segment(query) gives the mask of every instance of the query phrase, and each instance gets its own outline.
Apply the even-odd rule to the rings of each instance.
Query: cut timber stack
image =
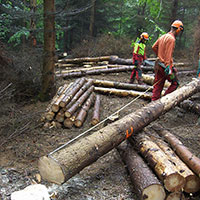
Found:
[[[68,85],[64,84],[64,86],[63,86],[52,100],[52,102],[48,105],[47,110],[44,116],[44,121],[46,120],[47,121],[44,126],[45,127],[55,127],[59,128],[63,126],[67,128],[71,128],[75,123],[77,127],[78,127],[82,126],[88,112],[93,102],[95,96],[93,90],[94,90],[93,81],[91,80],[86,80],[85,78],[81,78],[76,80]],[[84,106],[81,108],[82,104]]]
[[[143,133],[141,133],[134,137],[134,142],[132,142],[131,138],[130,141],[135,145],[137,145],[138,150],[144,158],[149,164],[152,168],[159,178],[163,183],[166,190],[170,192],[181,191],[185,185],[185,179],[179,172],[167,155],[161,150],[157,144],[150,139],[150,137]]]
[[[125,147],[122,144],[117,147],[118,151],[125,163],[128,169],[130,176],[131,180],[133,183],[134,189],[139,199],[152,200],[164,200],[166,196],[165,190],[164,189],[162,185],[155,175],[144,161],[133,148],[129,145]]]
[[[167,143],[160,139],[158,135],[154,136],[153,137],[150,133],[151,140],[152,138],[153,140],[165,153],[176,167],[181,175],[184,177],[186,182],[184,188],[183,186],[183,191],[187,193],[195,193],[199,191],[200,189],[200,180],[188,167],[176,154],[169,146]],[[147,132],[146,134],[148,134]]]
[[[85,168],[93,163],[102,156],[104,155],[132,135],[137,133],[152,122],[178,104],[182,101],[188,98],[197,92],[200,86],[200,80],[196,79],[193,81],[156,101],[150,103],[138,110],[110,124],[99,130],[95,131],[89,135],[85,136],[69,145],[63,146],[56,151],[49,155],[40,158],[38,164],[39,170],[42,178],[50,182],[53,182],[58,184],[62,184]],[[170,182],[165,181],[167,185],[167,188],[171,190],[179,188],[181,184],[177,184],[175,188]],[[177,171],[177,177],[180,177],[181,180],[184,179]],[[166,173],[170,174],[169,169]]]

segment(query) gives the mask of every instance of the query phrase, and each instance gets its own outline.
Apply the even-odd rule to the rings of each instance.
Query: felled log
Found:
[[[171,146],[176,153],[195,174],[197,174],[198,177],[200,177],[200,159],[193,154],[186,146],[184,146],[182,142],[172,134],[168,131],[163,129],[162,126],[154,125],[152,127],[160,136],[164,137],[164,138]]]
[[[72,98],[78,91],[83,85],[86,81],[86,79],[84,78],[80,78],[82,79],[78,79],[78,82],[77,80],[76,84],[73,85],[71,89],[62,99],[59,104],[59,106],[63,108],[66,107],[66,106],[70,101]]]
[[[66,105],[66,108],[70,108],[78,99],[88,88],[92,86],[93,82],[93,80],[88,80],[79,90],[73,97],[70,102]]]
[[[178,76],[183,75],[196,75],[197,71],[195,70],[181,70],[177,72],[177,75],[180,75]]]
[[[200,104],[199,104],[187,99],[188,100],[184,100],[184,101],[180,103],[180,107],[186,110],[192,111],[193,112],[199,115],[200,115]]]
[[[74,125],[77,127],[81,127],[85,119],[88,112],[88,111],[93,103],[95,96],[95,94],[93,93],[91,93],[87,100],[85,102],[80,110],[80,111],[77,116],[75,120]]]
[[[154,83],[154,76],[149,75],[145,74],[142,74],[142,78],[143,82],[148,83],[146,84],[153,85]],[[164,86],[164,87],[168,87],[167,88],[172,84],[170,82],[166,80]]]
[[[63,183],[78,173],[87,166],[88,166],[97,160],[102,156],[117,146],[123,141],[128,138],[134,133],[135,134],[137,133],[150,123],[185,99],[191,96],[198,91],[198,89],[200,86],[200,80],[194,79],[193,81],[171,93],[157,100],[150,103],[134,112],[132,112],[124,117],[87,136],[80,138],[69,145],[63,145],[58,149],[46,156],[44,156],[39,159],[38,166],[42,178],[50,182],[53,182],[59,184]]]
[[[131,70],[135,67],[133,66],[118,66],[120,67],[100,69],[94,70],[81,71],[77,72],[65,73],[56,74],[57,77],[61,77],[65,78],[72,77],[80,77],[90,75],[98,75],[104,73],[115,73],[120,72],[133,71]]]
[[[62,90],[61,94],[54,99],[52,103],[51,110],[56,113],[57,111],[58,113],[59,108],[59,104],[60,102],[66,94],[71,88],[73,85],[73,83],[68,84],[70,85],[65,85]]]
[[[163,183],[165,188],[169,191],[172,192],[177,191],[181,191],[183,188],[185,184],[185,180],[183,176],[179,173],[177,168],[176,167],[171,161],[169,157],[161,150],[157,144],[150,139],[150,137],[143,133],[140,133],[140,134],[134,137],[134,141],[133,144],[137,145],[137,147],[139,151],[147,162],[148,162],[151,167],[155,172],[159,178]]]
[[[76,110],[80,107],[81,107],[81,106],[88,97],[93,91],[94,90],[94,86],[91,86],[90,88],[86,90],[78,100],[69,108],[67,108],[67,110],[65,112],[65,116],[68,118],[70,118]]]
[[[125,149],[124,146],[120,145],[117,148],[118,151],[125,163],[128,169],[132,183],[133,183],[134,189],[138,197],[138,199],[153,200],[164,200],[166,196],[165,191],[162,185],[146,163],[144,161],[133,148],[129,144]]]
[[[51,111],[50,111],[46,113],[45,112],[45,117],[48,121],[52,121],[54,119],[55,113]]]
[[[67,63],[69,64],[59,63],[54,64],[57,66],[55,67],[62,68],[67,68],[70,67],[68,68],[75,67],[79,67],[79,65],[77,64]]]
[[[65,110],[63,109],[59,109],[61,110],[57,113],[55,118],[57,122],[61,122],[60,123],[64,121],[65,115]]]
[[[132,84],[120,82],[114,81],[101,80],[93,79],[93,81],[94,85],[99,87],[100,86],[113,88],[122,89],[136,90],[143,91],[147,91],[145,90],[152,91],[154,87],[146,85]]]
[[[188,167],[175,153],[169,146],[167,143],[157,138],[153,137],[153,141],[162,149],[176,167],[181,175],[184,177],[186,182],[184,187],[183,190],[184,191],[187,193],[195,193],[200,190],[200,180]]]
[[[186,199],[183,193],[181,192],[174,192],[170,193],[167,197],[166,200],[186,200]]]
[[[138,97],[139,95],[141,98],[148,99],[150,100],[152,96],[152,94],[147,92],[146,93],[137,91],[130,90],[126,90],[111,88],[95,87],[94,90],[96,92],[105,94],[114,95],[125,97],[128,96]]]
[[[95,100],[93,113],[91,123],[93,126],[99,123],[100,119],[100,95],[96,94],[98,95],[94,95],[96,96]]]
[[[68,59],[61,59],[57,61],[60,63],[75,63],[90,62],[96,62],[105,61],[109,61],[111,56],[101,56],[102,57],[84,57],[80,58]],[[112,56],[113,57],[118,57],[116,56]]]

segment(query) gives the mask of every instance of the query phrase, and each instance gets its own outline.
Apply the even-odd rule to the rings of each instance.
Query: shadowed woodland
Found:
[[[187,1],[145,0],[104,0],[100,1],[92,0],[85,1],[39,0],[0,0],[0,100],[1,104],[0,121],[0,199],[10,199],[13,192],[24,189],[27,185],[43,184],[47,187],[52,199],[79,199],[88,200],[95,199],[123,200],[151,199],[142,193],[149,187],[148,182],[153,184],[152,191],[162,190],[158,199],[169,200],[177,199],[198,200],[200,196],[200,187],[199,180],[200,168],[194,169],[190,166],[187,170],[183,167],[179,171],[188,171],[185,177],[190,176],[196,188],[188,189],[184,180],[176,187],[171,184],[170,180],[162,178],[170,176],[171,171],[157,172],[154,165],[158,155],[154,152],[159,152],[158,148],[171,148],[170,160],[175,153],[180,157],[176,144],[171,144],[167,137],[161,130],[167,131],[175,137],[189,152],[194,158],[200,159],[200,120],[200,111],[199,85],[196,79],[200,48],[200,15],[199,10],[200,4],[198,0]],[[172,21],[179,19],[184,23],[184,32],[177,38],[174,53],[174,64],[177,68],[180,85],[174,96],[170,97],[172,101],[165,100],[164,104],[155,104],[155,110],[151,110],[151,100],[154,72],[153,63],[156,57],[151,47],[159,37],[169,31]],[[128,84],[133,67],[132,60],[133,45],[142,32],[148,32],[149,40],[146,45],[146,52],[149,63],[142,67],[144,85]],[[66,152],[59,151],[52,154],[61,166],[66,166],[58,174],[62,174],[53,181],[43,176],[37,162],[63,145],[67,147]],[[147,165],[150,170],[132,173],[131,169],[143,168],[141,162]],[[131,134],[133,123],[135,134],[127,140],[126,133]],[[59,106],[62,93],[65,98],[64,106]],[[79,162],[73,161],[75,154],[71,152],[77,152]],[[141,111],[143,120],[137,119]],[[85,152],[80,150],[80,146],[86,148]],[[94,109],[100,110],[95,116]],[[168,166],[172,164],[175,160],[171,159]],[[89,142],[84,144],[84,137]],[[149,155],[151,147],[153,154]],[[53,164],[52,171],[56,171]],[[174,177],[179,177],[176,172]],[[87,148],[91,148],[88,154]],[[141,177],[141,183],[137,182]]]

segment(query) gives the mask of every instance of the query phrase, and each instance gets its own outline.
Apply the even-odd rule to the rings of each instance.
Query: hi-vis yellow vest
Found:
[[[146,45],[144,43],[140,42],[140,44],[138,41],[136,44],[135,42],[134,49],[133,53],[135,54],[142,55],[142,57],[145,53],[145,49]]]

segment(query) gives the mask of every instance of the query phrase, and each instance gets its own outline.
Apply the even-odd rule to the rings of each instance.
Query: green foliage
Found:
[[[14,35],[9,38],[8,43],[14,43],[14,46],[16,46],[20,44],[21,42],[22,35],[23,37],[24,35],[27,40],[30,34],[29,30],[28,30],[24,27],[19,31],[14,34]]]

